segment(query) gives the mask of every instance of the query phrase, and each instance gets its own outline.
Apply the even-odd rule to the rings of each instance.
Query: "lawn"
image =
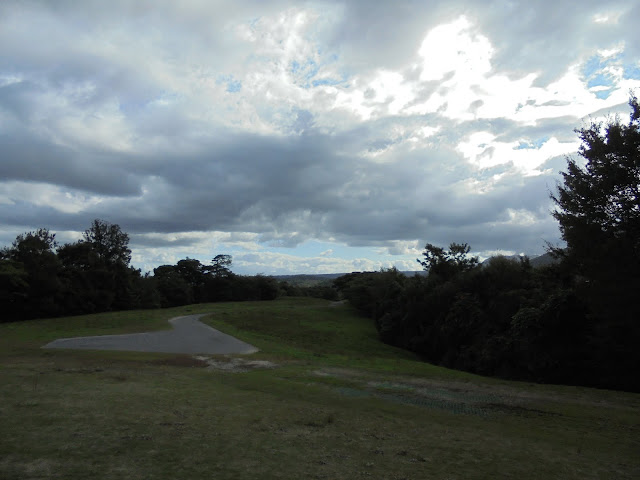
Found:
[[[640,478],[640,395],[575,387],[530,384],[483,378],[422,363],[411,354],[380,343],[371,322],[344,305],[330,307],[330,302],[310,299],[283,299],[275,301],[200,305],[169,310],[112,313],[0,325],[0,479],[82,478],[101,479],[221,479],[276,478],[307,479],[458,479],[488,478],[549,479]],[[114,352],[43,350],[39,347],[54,338],[168,329],[167,319],[181,314],[211,312],[204,321],[260,348],[261,352],[243,358],[268,361],[277,366],[239,372],[210,368],[205,361],[186,356]],[[216,362],[232,362],[232,357],[218,357]]]

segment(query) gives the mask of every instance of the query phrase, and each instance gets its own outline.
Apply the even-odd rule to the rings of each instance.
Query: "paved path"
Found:
[[[44,348],[107,350],[195,354],[245,354],[257,352],[259,350],[251,345],[206,325],[199,321],[204,314],[177,317],[169,320],[173,327],[171,331],[165,331],[142,333],[69,338],[58,339],[42,347]]]

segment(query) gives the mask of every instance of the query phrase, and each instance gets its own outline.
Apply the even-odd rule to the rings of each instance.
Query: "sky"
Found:
[[[616,115],[628,120],[629,91],[640,92],[640,1],[460,1],[209,1],[59,1],[1,0],[0,5],[0,246],[9,246],[18,234],[47,227],[61,244],[78,240],[96,217],[119,225],[129,235],[133,266],[145,271],[189,257],[208,263],[217,254],[233,255],[233,271],[240,274],[334,273],[389,268],[416,270],[425,244],[467,243],[482,258],[495,254],[543,254],[547,244],[562,244],[549,195],[557,188],[568,157],[577,158],[579,143],[574,129]]]

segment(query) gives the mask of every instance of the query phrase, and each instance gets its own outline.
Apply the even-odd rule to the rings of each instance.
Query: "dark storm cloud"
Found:
[[[470,241],[475,249],[482,250],[500,249],[536,252],[544,246],[543,239],[553,240],[557,239],[557,227],[548,223],[550,204],[545,194],[549,191],[548,184],[554,182],[555,176],[543,176],[520,179],[513,175],[488,193],[480,194],[456,191],[452,188],[439,185],[440,177],[432,176],[425,177],[419,190],[396,190],[404,194],[383,194],[359,212],[334,212],[332,228],[342,233],[340,238],[352,244],[365,245],[375,244],[374,240],[391,240],[401,238],[416,238],[440,244],[447,244],[452,241]],[[544,225],[526,226],[510,223],[509,210],[526,211]]]
[[[54,229],[82,230],[93,218],[105,216],[105,211],[131,233],[223,230],[263,232],[261,240],[275,245],[294,246],[311,237],[321,238],[332,236],[352,245],[371,245],[378,241],[405,238],[445,238],[458,231],[457,237],[466,232],[474,238],[483,238],[478,247],[508,248],[520,240],[511,233],[515,226],[487,226],[504,218],[506,207],[536,211],[546,202],[540,192],[546,192],[545,178],[538,177],[522,181],[516,174],[496,187],[490,195],[474,195],[464,190],[454,190],[451,185],[467,178],[493,175],[499,171],[469,172],[467,163],[454,152],[441,148],[403,153],[398,161],[379,164],[353,156],[337,155],[334,150],[357,151],[375,137],[380,125],[369,128],[360,127],[337,136],[309,135],[280,139],[251,135],[222,135],[218,141],[201,144],[197,153],[188,155],[165,154],[146,161],[147,176],[138,176],[137,192],[144,186],[145,193],[132,198],[123,196],[132,192],[123,188],[124,184],[106,176],[74,173],[80,184],[75,188],[113,195],[96,207],[89,207],[79,215],[62,214],[46,207],[39,211]],[[14,206],[4,217],[8,223],[21,224],[27,219],[29,224],[37,224],[38,208],[27,204]],[[48,162],[58,162],[57,175],[64,174],[63,154],[52,158],[49,151]],[[119,188],[104,193],[102,181]],[[70,185],[70,177],[51,181]],[[520,181],[523,185],[515,188],[511,181]]]
[[[197,155],[164,158],[148,186],[148,193],[134,202],[140,204],[139,208],[131,208],[132,201],[115,199],[111,206],[122,215],[122,222],[138,232],[150,231],[167,232],[202,230],[247,230],[247,225],[252,227],[249,231],[269,231],[285,225],[300,211],[323,212],[342,207],[335,191],[350,174],[348,163],[332,154],[328,149],[330,139],[308,138],[293,140],[283,140],[247,135],[231,136],[217,144],[208,144],[201,146],[202,151]]]
[[[80,152],[33,137],[0,134],[0,177],[5,181],[15,180],[28,182],[45,183],[68,187],[80,191],[108,195],[130,196],[140,194],[140,179],[127,170],[127,164],[121,156],[115,157],[111,154],[103,154],[96,152]]]
[[[505,220],[505,206],[537,212],[544,206],[547,176],[519,180],[515,175],[494,188],[491,194],[476,195],[453,189],[450,185],[470,174],[463,159],[441,149],[403,154],[400,161],[381,164],[335,153],[336,137],[319,135],[277,139],[248,135],[228,135],[218,142],[201,145],[197,154],[158,156],[149,168],[154,176],[139,180],[146,193],[132,198],[121,196],[129,193],[120,182],[98,175],[86,178],[76,187],[102,194],[102,184],[94,185],[88,180],[98,179],[121,189],[108,192],[115,197],[105,201],[97,207],[89,207],[80,214],[62,214],[48,207],[36,207],[26,204],[13,205],[3,216],[9,224],[37,224],[39,214],[55,229],[82,230],[94,217],[103,217],[106,209],[130,233],[224,230],[263,232],[262,241],[290,247],[312,237],[336,236],[348,244],[367,245],[374,241],[408,238],[448,237],[453,231],[468,232],[474,238],[483,238],[478,247],[506,248],[520,240],[512,235],[513,226],[487,226],[493,222]],[[343,150],[358,149],[364,131],[360,128],[337,139]],[[518,181],[523,184],[516,188],[510,181]]]
[[[195,237],[164,238],[133,234],[130,234],[130,240],[133,245],[139,247],[157,248],[176,247],[187,247],[195,245],[202,239]]]
[[[60,230],[70,230],[81,231],[88,228],[92,219],[90,216],[65,213],[51,206],[45,205],[38,205],[28,202],[18,200],[10,204],[0,204],[0,218],[3,218],[3,226],[18,226],[30,231],[40,228],[48,228],[53,231]]]
[[[278,241],[278,232],[296,231],[300,233],[282,241],[289,246],[311,236],[335,234],[348,243],[360,244],[370,239],[420,238],[439,228],[453,228],[474,223],[481,226],[495,218],[501,206],[508,204],[516,208],[536,208],[539,195],[527,195],[522,191],[507,203],[504,196],[471,196],[453,191],[449,185],[460,177],[465,162],[436,150],[405,155],[398,163],[380,164],[334,153],[336,138],[319,135],[283,140],[243,135],[239,137],[228,136],[224,144],[203,144],[199,155],[157,158],[154,175],[145,186],[146,194],[131,198],[113,198],[76,216],[77,224],[70,224],[68,215],[53,215],[49,207],[42,212],[57,228],[80,229],[92,218],[103,216],[105,208],[131,233],[224,230],[247,230],[264,232],[263,240]],[[9,221],[22,222],[27,214],[24,204],[13,209],[21,214],[4,217]],[[360,129],[351,136],[343,135],[343,147],[359,143]],[[35,222],[36,211],[33,206],[27,215]],[[85,183],[82,188],[88,189],[92,185]]]

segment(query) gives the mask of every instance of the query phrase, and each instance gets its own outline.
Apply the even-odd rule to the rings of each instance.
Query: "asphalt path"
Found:
[[[143,333],[67,338],[59,339],[49,343],[41,348],[106,350],[193,354],[247,354],[257,352],[258,349],[251,345],[219,331],[198,321],[204,314],[199,314],[172,318],[168,322],[173,326],[173,330]]]

